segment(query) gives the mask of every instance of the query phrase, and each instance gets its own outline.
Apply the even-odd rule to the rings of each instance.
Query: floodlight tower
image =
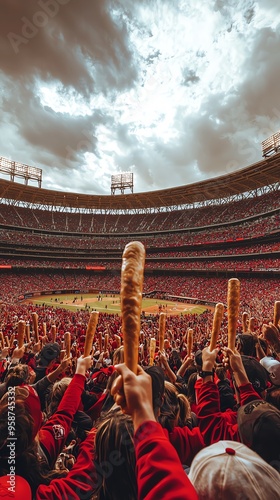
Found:
[[[111,195],[115,195],[116,191],[116,190],[120,190],[122,195],[123,194],[125,193],[125,189],[130,189],[131,193],[133,193],[133,173],[129,172],[124,172],[119,174],[113,175],[111,177]]]

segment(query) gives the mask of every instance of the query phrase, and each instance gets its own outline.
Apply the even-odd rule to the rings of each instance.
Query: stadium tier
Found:
[[[272,293],[268,300],[273,300],[280,271],[280,232],[279,154],[232,174],[192,185],[149,193],[103,196],[93,196],[50,191],[0,179],[0,262],[5,291],[2,286],[2,299],[14,300],[27,294],[48,290],[63,289],[94,289],[119,291],[122,250],[130,240],[139,240],[146,246],[145,286],[146,292],[157,291],[161,294],[165,292],[178,296],[189,296],[214,302],[222,299],[221,284],[230,276],[239,276],[248,283],[250,279],[259,285],[253,287],[261,290],[271,288]],[[18,275],[22,278],[19,286]],[[204,285],[201,290],[201,279]]]

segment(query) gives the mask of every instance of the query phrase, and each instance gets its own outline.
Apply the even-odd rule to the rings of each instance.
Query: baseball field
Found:
[[[87,294],[81,295],[73,294],[48,295],[36,297],[29,299],[25,302],[56,307],[74,311],[87,308],[101,312],[115,314],[120,314],[121,310],[120,305],[120,295],[104,294],[100,295],[94,294]],[[147,298],[143,298],[142,303],[142,311],[148,314],[157,314],[161,312],[164,312],[169,315],[194,314],[201,314],[208,308],[205,306],[197,305],[188,303]]]

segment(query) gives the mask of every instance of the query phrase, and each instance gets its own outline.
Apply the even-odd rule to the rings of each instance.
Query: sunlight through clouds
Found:
[[[74,180],[75,189],[85,193],[110,194],[111,174],[129,170],[134,172],[135,192],[172,187],[220,175],[246,166],[261,159],[260,142],[280,128],[280,98],[278,88],[280,73],[280,6],[272,0],[200,0],[180,0],[176,2],[154,0],[136,1],[128,0],[84,2],[72,0],[60,6],[58,1],[55,15],[50,15],[44,6],[48,0],[23,2],[3,0],[2,5],[1,30],[4,35],[0,45],[1,83],[0,154],[17,161],[41,167],[43,171],[43,187],[68,191],[74,188],[69,177]],[[44,9],[44,25],[38,26],[39,13]]]

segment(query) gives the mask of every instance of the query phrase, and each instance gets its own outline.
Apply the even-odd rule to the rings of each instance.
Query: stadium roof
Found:
[[[211,200],[223,199],[274,185],[280,181],[280,152],[238,171],[204,181],[173,188],[141,193],[110,195],[90,195],[50,190],[0,179],[0,196],[2,201],[6,200],[25,203],[45,207],[62,207],[74,209],[101,210],[142,210],[165,207],[178,207]]]

